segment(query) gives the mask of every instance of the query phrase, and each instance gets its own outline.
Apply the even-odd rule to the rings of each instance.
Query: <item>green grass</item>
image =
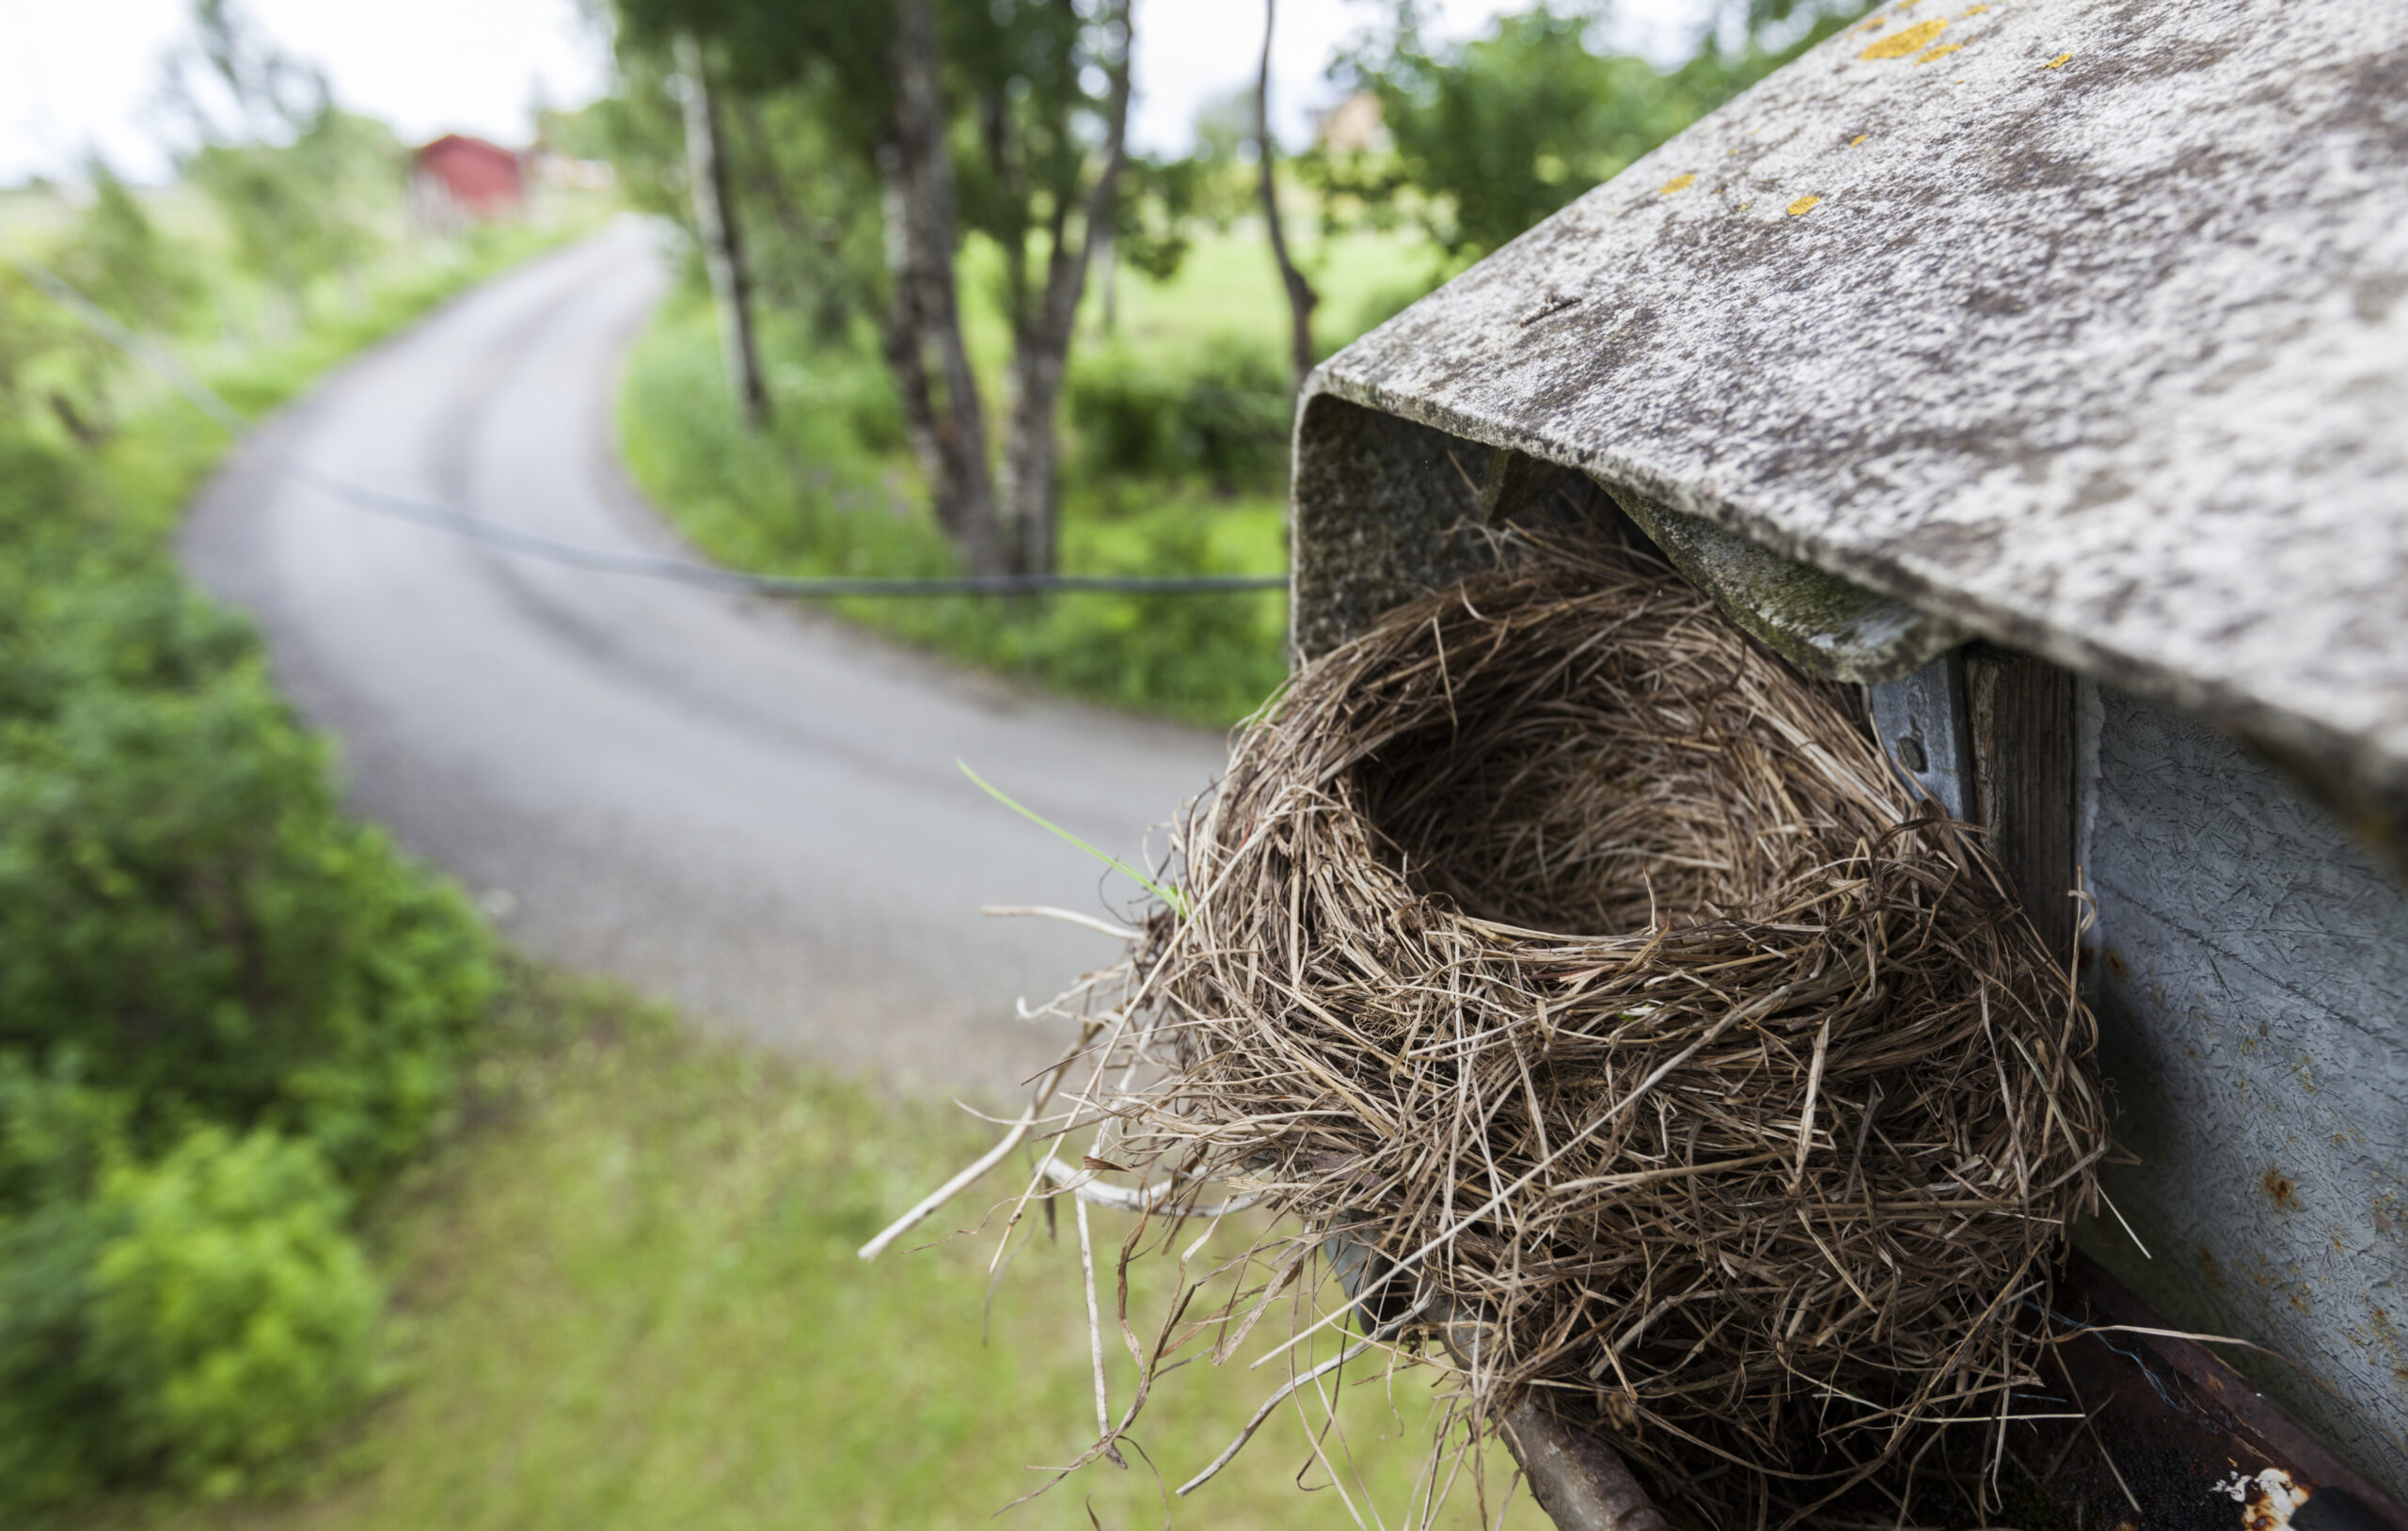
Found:
[[[1175,347],[1233,337],[1288,356],[1289,326],[1287,302],[1259,219],[1245,219],[1225,230],[1197,236],[1173,279],[1158,285],[1124,269],[1117,281],[1117,325],[1110,339],[1142,348]],[[1283,221],[1299,261],[1321,298],[1315,311],[1315,338],[1324,355],[1339,348],[1432,287],[1441,256],[1432,246],[1408,235],[1355,232],[1322,239],[1307,219],[1292,214]],[[960,272],[967,334],[994,398],[1009,340],[1000,309],[992,298],[1000,278],[1001,256],[990,243],[975,239],[963,252]],[[1082,307],[1082,343],[1101,341],[1101,275],[1095,269]]]
[[[444,259],[393,266],[372,287],[358,310],[327,314],[291,339],[208,367],[204,380],[244,414],[255,419],[296,397],[334,365],[406,326],[467,289],[571,238],[582,225],[547,229],[508,226],[489,229]],[[94,465],[120,512],[166,538],[181,516],[185,502],[233,445],[228,434],[154,377],[137,372],[125,380],[130,406],[121,428],[94,454]]]
[[[620,402],[621,449],[637,482],[705,556],[737,569],[785,575],[912,575],[949,572],[952,554],[925,513],[922,485],[902,442],[886,377],[869,346],[816,346],[772,319],[763,328],[775,424],[758,437],[741,430],[726,397],[708,306],[690,291],[666,302],[633,352]],[[838,602],[843,615],[962,661],[1111,705],[1225,726],[1258,706],[1284,676],[1285,602],[1278,594],[1130,597],[1086,595],[1037,598]],[[1112,574],[1271,573],[1286,567],[1285,495],[1277,481],[1217,485],[1185,477],[1133,477],[1100,469],[1074,432],[1066,432],[1061,562],[1066,572]],[[1081,354],[1136,373],[1183,377],[1213,346],[1250,348],[1284,371],[1285,304],[1259,233],[1234,232],[1200,239],[1175,280],[1158,287],[1123,274],[1116,335],[1099,334],[1100,298],[1091,289]],[[1333,346],[1418,292],[1433,266],[1427,248],[1402,238],[1361,235],[1331,241],[1309,253],[1324,292],[1323,336]],[[996,256],[974,243],[961,271],[971,342],[984,374],[990,420],[1001,417],[1006,336],[991,300]]]
[[[1006,1271],[983,1342],[980,1313],[991,1238],[965,1237],[863,1265],[853,1252],[892,1217],[992,1141],[992,1130],[951,1109],[883,1097],[747,1046],[701,1039],[607,991],[529,973],[504,1008],[460,1129],[373,1216],[369,1233],[400,1293],[403,1387],[324,1461],[316,1490],[267,1506],[114,1503],[63,1523],[84,1530],[182,1527],[218,1531],[644,1531],[764,1527],[972,1528],[1045,1480],[1030,1464],[1069,1462],[1094,1437],[1089,1365],[1075,1236],[1034,1240]],[[1228,1528],[1351,1524],[1291,1411],[1275,1417],[1220,1478],[1167,1510],[1169,1523]],[[1323,1449],[1350,1448],[1370,1493],[1349,1482],[1357,1508],[1395,1526],[1430,1441],[1427,1373],[1400,1374],[1390,1400],[1370,1372]],[[1137,1435],[1173,1486],[1217,1455],[1282,1369],[1188,1367],[1161,1381]],[[1164,1523],[1161,1484],[1133,1453],[1130,1471],[1100,1463],[1003,1519],[1009,1526],[1146,1527]],[[933,1237],[974,1220],[1016,1181],[1004,1170],[925,1225]],[[1132,1297],[1141,1330],[1166,1288],[1166,1268],[1146,1267]],[[1109,1374],[1116,1408],[1130,1397],[1134,1369],[1116,1339]],[[1479,1524],[1466,1477],[1441,1524]],[[1099,1212],[1099,1246],[1117,1247],[1130,1219]],[[1545,1524],[1524,1497],[1506,1523]]]
[[[873,415],[886,384],[874,360],[844,353],[770,353],[777,424],[764,436],[743,432],[726,400],[709,311],[690,293],[671,299],[633,352],[620,410],[622,451],[636,481],[702,553],[728,566],[771,574],[916,575],[951,572],[952,553],[924,514],[916,474],[903,453],[864,444],[860,418]],[[980,667],[1024,676],[1073,696],[1223,725],[1255,707],[1283,676],[1284,601],[1276,592],[1193,596],[1065,596],[835,602],[844,616]],[[1277,572],[1285,562],[1282,513],[1275,496],[1218,497],[1205,484],[1093,485],[1074,482],[1065,499],[1063,568],[1086,573]]]

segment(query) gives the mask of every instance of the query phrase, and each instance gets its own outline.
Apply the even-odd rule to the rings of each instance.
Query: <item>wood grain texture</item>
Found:
[[[2047,948],[2062,963],[2071,959],[2077,923],[2076,888],[2077,696],[2075,676],[2052,663],[1986,644],[1971,645],[1964,658],[1975,772],[1973,819],[1987,830],[1991,852]]]

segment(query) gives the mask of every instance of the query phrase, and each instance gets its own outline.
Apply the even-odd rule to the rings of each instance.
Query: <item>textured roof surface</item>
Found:
[[[1312,389],[1590,471],[2021,647],[2196,708],[2394,793],[2408,781],[2408,6],[2367,0],[1907,0],[1823,45],[1323,365]]]

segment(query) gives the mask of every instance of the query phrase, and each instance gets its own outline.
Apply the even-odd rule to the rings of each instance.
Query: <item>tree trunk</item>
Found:
[[[1117,0],[1108,22],[1118,34],[1116,62],[1111,67],[1102,166],[1087,198],[1076,243],[1069,237],[1067,207],[1057,207],[1054,214],[1044,290],[1017,338],[1011,368],[1011,418],[1004,469],[1017,567],[1024,573],[1050,574],[1056,569],[1059,447],[1057,425],[1060,394],[1078,308],[1097,239],[1108,237],[1118,182],[1125,164],[1133,31],[1129,0]]]
[[[1291,323],[1291,354],[1295,386],[1299,392],[1316,359],[1310,319],[1320,297],[1291,257],[1281,220],[1275,176],[1275,144],[1270,130],[1269,87],[1276,0],[1265,0],[1265,25],[1256,92],[1258,157],[1260,197],[1272,249],[1287,295]]]
[[[739,225],[732,198],[721,133],[700,47],[690,34],[679,34],[675,45],[676,63],[688,85],[683,101],[684,129],[692,204],[721,331],[721,350],[731,392],[748,428],[758,429],[768,418],[768,403],[753,331],[751,282],[744,258]]]
[[[913,376],[925,405],[925,428],[915,419],[912,432],[932,486],[938,520],[974,574],[1002,573],[1006,565],[997,524],[980,396],[961,333],[955,270],[955,194],[939,78],[937,28],[932,0],[896,0],[895,135],[892,153],[880,157],[889,181],[888,254],[895,288],[889,351],[909,421],[914,418]]]

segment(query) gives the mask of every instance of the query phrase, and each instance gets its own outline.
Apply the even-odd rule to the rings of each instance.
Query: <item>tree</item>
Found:
[[[924,459],[935,460],[939,519],[974,574],[1001,573],[1007,563],[988,462],[984,407],[960,325],[956,256],[958,199],[942,85],[939,34],[933,0],[896,0],[893,39],[894,131],[880,156],[887,174],[895,315],[887,336],[887,356],[905,398],[905,415]]]
[[[1023,572],[1049,573],[1056,566],[1060,398],[1074,325],[1096,244],[1114,229],[1126,154],[1132,28],[1128,0],[1110,0],[1092,22],[1069,0],[1023,0],[997,5],[956,5],[950,55],[966,82],[981,153],[963,165],[964,222],[993,239],[1005,257],[1003,305],[1013,338],[1003,481],[1013,565]]]
[[[1196,179],[1172,166],[1133,161],[1127,151],[1130,16],[1126,0],[618,0],[623,69],[692,34],[714,67],[713,87],[731,126],[721,141],[731,200],[746,203],[746,232],[775,229],[778,259],[752,262],[761,282],[815,312],[823,330],[866,306],[882,311],[881,349],[942,528],[974,573],[1051,569],[1054,565],[1060,402],[1075,320],[1099,247],[1118,234],[1124,255],[1138,270],[1167,274],[1185,248],[1180,227],[1194,200]],[[1000,302],[1011,332],[999,505],[984,402],[963,334],[957,255],[967,234],[989,236],[1004,257]]]
[[[1312,315],[1320,297],[1291,256],[1281,218],[1275,170],[1276,144],[1270,128],[1269,87],[1276,0],[1265,0],[1263,39],[1254,100],[1259,193],[1271,247],[1291,310],[1291,355],[1295,387],[1300,392],[1316,358],[1311,325]]]
[[[307,280],[322,272],[338,272],[356,297],[358,263],[381,244],[376,220],[399,200],[400,147],[384,124],[336,108],[324,71],[283,52],[229,0],[195,0],[195,39],[167,60],[167,95],[185,116],[198,145],[185,158],[182,168],[226,219],[239,261],[279,294],[294,320],[305,320]]]
[[[1455,261],[1485,254],[1548,216],[1857,14],[1862,8],[1811,0],[1737,0],[1719,8],[1690,60],[1667,71],[1641,58],[1600,53],[1590,45],[1601,19],[1597,9],[1559,10],[1546,4],[1499,20],[1490,37],[1444,48],[1426,46],[1407,0],[1386,43],[1343,60],[1339,72],[1376,95],[1394,148],[1389,154],[1318,152],[1310,168],[1331,204],[1351,202],[1380,216],[1409,216]],[[1743,42],[1726,53],[1718,29],[1738,32]]]
[[[772,261],[757,263],[766,281],[790,294],[810,284],[823,322],[863,308],[880,312],[880,343],[912,449],[929,483],[935,516],[969,569],[994,574],[1007,565],[988,464],[984,412],[960,326],[955,262],[958,228],[939,24],[933,0],[617,0],[622,71],[639,77],[685,33],[717,51],[722,102],[746,132],[729,137],[731,190],[767,201],[782,236],[778,254],[807,268],[808,276]],[[642,113],[629,111],[620,126],[642,126]],[[815,153],[793,153],[797,137]],[[865,224],[883,237],[860,238]]]
[[[719,113],[703,52],[690,32],[677,35],[675,55],[682,81],[683,131],[694,218],[721,328],[722,351],[732,393],[748,426],[757,430],[768,418],[768,402],[761,371],[752,314],[752,284],[736,201],[732,196]]]

